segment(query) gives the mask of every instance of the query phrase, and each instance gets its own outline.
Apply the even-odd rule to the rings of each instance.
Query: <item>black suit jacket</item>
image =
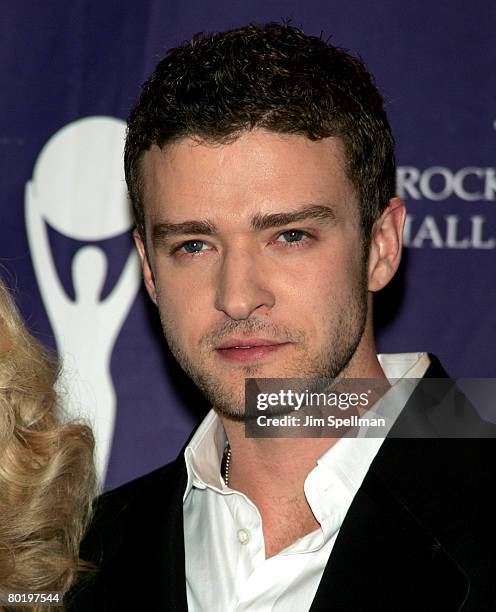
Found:
[[[416,390],[380,449],[351,505],[340,530],[311,607],[311,612],[331,611],[344,612],[489,612],[496,609],[496,444],[490,439],[439,439],[438,435],[451,426],[443,413],[443,399],[454,386],[436,359],[431,355],[431,364],[425,377],[446,378],[446,385],[437,385],[434,391]],[[102,496],[99,500],[93,522],[81,548],[82,557],[93,561],[99,569],[91,579],[81,581],[68,596],[69,610],[76,612],[135,610],[182,612],[187,610],[183,532],[182,499],[187,480],[182,452],[176,461]],[[466,416],[483,437],[494,437],[494,427],[483,422],[470,407],[465,406]],[[398,438],[394,435],[407,435],[412,439]]]

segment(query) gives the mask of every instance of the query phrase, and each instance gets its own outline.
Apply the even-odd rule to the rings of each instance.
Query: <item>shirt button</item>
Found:
[[[249,542],[250,538],[250,534],[249,530],[245,529],[239,529],[237,533],[238,538],[239,542],[243,545],[245,545]]]

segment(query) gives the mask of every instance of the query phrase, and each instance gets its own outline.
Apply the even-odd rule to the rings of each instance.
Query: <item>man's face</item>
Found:
[[[281,135],[257,129],[228,144],[204,144],[186,138],[162,150],[155,146],[144,155],[143,167],[146,239],[148,254],[143,263],[146,286],[158,306],[166,339],[178,362],[220,412],[238,419],[244,412],[244,377],[285,378],[335,377],[348,365],[361,341],[367,314],[367,281],[355,191],[345,175],[343,146],[339,140],[330,138],[314,142],[300,135]],[[144,256],[143,244],[137,240],[139,251]]]

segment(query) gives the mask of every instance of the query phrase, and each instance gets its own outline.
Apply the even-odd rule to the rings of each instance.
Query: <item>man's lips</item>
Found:
[[[282,342],[272,339],[268,339],[257,337],[236,337],[225,341],[216,348],[219,349],[244,348],[249,348],[261,346],[275,346],[280,344],[284,344],[287,342]]]
[[[226,341],[216,348],[216,352],[222,358],[229,361],[240,362],[251,362],[260,360],[270,355],[291,343],[287,342],[281,342],[271,339],[242,337],[240,338],[233,338]]]

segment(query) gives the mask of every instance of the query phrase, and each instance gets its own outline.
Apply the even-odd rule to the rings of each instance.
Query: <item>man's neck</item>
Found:
[[[244,493],[257,507],[261,515],[266,547],[266,557],[272,556],[300,537],[318,528],[318,524],[305,497],[304,490],[304,483],[307,476],[317,463],[318,459],[336,442],[338,438],[246,438],[244,423],[223,417],[223,422],[231,449],[231,459],[229,477],[230,487]],[[370,367],[361,368],[361,378],[386,378],[374,352],[375,360],[369,361]],[[351,367],[346,373],[347,378],[359,378],[356,369]]]
[[[310,439],[306,438],[290,439],[244,438],[244,424],[230,422],[226,429],[231,446],[231,460],[229,476],[229,486],[243,493],[256,505],[261,515],[267,558],[274,555],[300,537],[314,530],[319,526],[305,498],[303,487],[306,477],[316,464],[319,457],[334,444],[335,439]]]

